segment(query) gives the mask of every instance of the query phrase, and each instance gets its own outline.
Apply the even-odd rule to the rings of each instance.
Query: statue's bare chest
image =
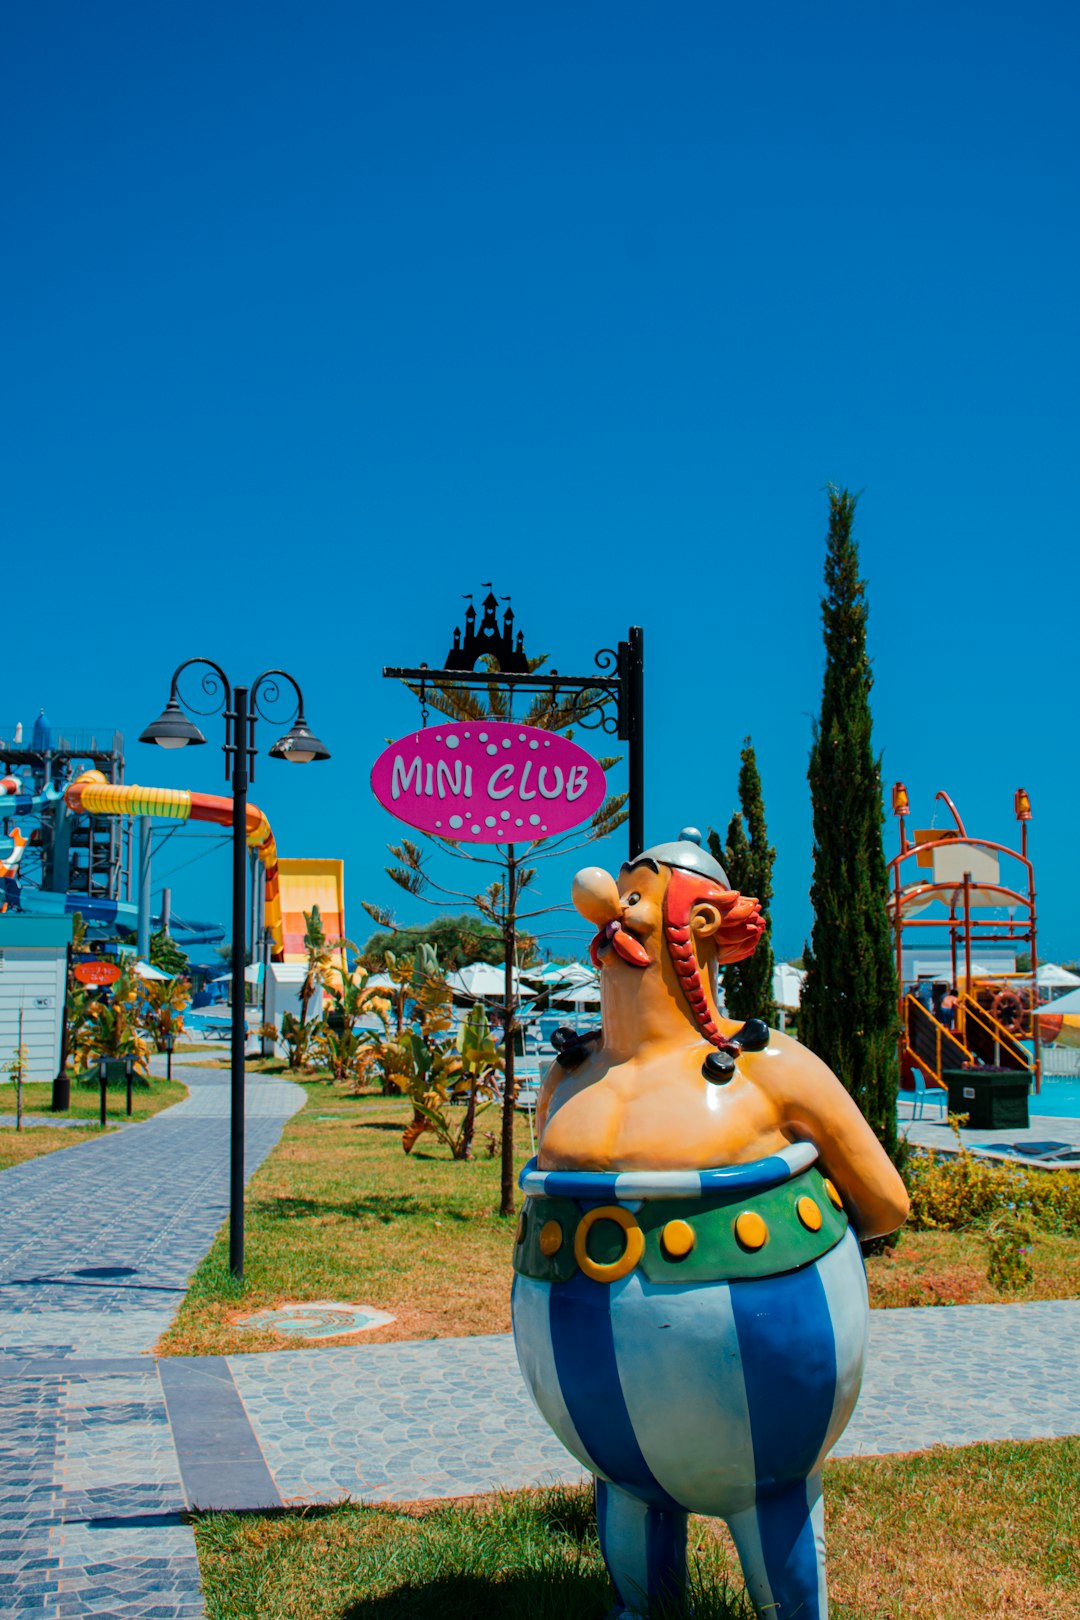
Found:
[[[706,1047],[701,1053],[665,1054],[649,1061],[609,1064],[601,1052],[555,1085],[539,1150],[543,1167],[625,1169],[642,1167],[699,1168],[730,1162],[742,1162],[772,1152],[784,1141],[777,1127],[777,1110],[745,1064],[724,1086],[706,1079],[701,1069]]]

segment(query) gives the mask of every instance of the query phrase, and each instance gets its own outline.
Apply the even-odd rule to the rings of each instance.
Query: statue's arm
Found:
[[[794,1050],[785,1052],[771,1078],[779,1093],[782,1129],[793,1138],[811,1141],[818,1147],[821,1168],[837,1186],[860,1239],[885,1235],[897,1229],[907,1217],[910,1202],[903,1181],[854,1101],[829,1068],[806,1049],[791,1044]]]

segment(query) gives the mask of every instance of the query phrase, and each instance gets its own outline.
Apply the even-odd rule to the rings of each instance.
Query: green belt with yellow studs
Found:
[[[638,1204],[582,1204],[568,1198],[529,1196],[520,1219],[513,1261],[516,1273],[547,1282],[567,1282],[579,1271],[598,1282],[615,1282],[637,1268],[652,1283],[705,1283],[766,1277],[798,1269],[820,1258],[841,1240],[849,1224],[836,1189],[814,1166],[782,1184],[747,1195],[715,1193],[691,1199],[647,1199]]]

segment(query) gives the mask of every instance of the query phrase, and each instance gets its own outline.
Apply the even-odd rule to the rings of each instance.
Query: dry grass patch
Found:
[[[233,1324],[239,1314],[288,1300],[332,1299],[369,1304],[396,1316],[393,1323],[363,1335],[364,1342],[504,1332],[509,1330],[510,1259],[515,1220],[497,1216],[499,1167],[480,1135],[475,1160],[455,1163],[429,1133],[407,1157],[401,1149],[401,1134],[411,1115],[411,1105],[401,1099],[351,1095],[326,1083],[307,1081],[308,1106],[288,1123],[279,1146],[249,1184],[246,1208],[245,1280],[239,1288],[227,1268],[227,1231],[223,1231],[195,1276],[176,1322],[158,1346],[164,1354],[220,1354],[295,1347],[309,1341],[270,1332],[240,1332]],[[527,1123],[518,1119],[517,1162],[524,1163],[530,1152]],[[498,1127],[494,1110],[481,1117],[481,1126]]]
[[[52,1118],[85,1121],[85,1128],[59,1128],[26,1124],[20,1134],[13,1126],[0,1128],[0,1171],[41,1155],[99,1138],[99,1090],[77,1087],[73,1082],[70,1107]],[[154,1078],[147,1089],[134,1088],[132,1120],[146,1119],[186,1097],[188,1089],[178,1081],[168,1082]],[[30,1083],[23,1087],[23,1113],[51,1114],[52,1086],[47,1083]],[[123,1085],[108,1092],[107,1117],[110,1127],[126,1121],[126,1099]],[[14,1087],[0,1088],[0,1112],[15,1115]]]
[[[210,1620],[417,1620],[604,1620],[612,1597],[596,1542],[590,1490],[557,1489],[468,1501],[386,1508],[342,1507],[257,1517],[211,1514],[196,1518],[195,1529]],[[1066,1620],[1080,1616],[1080,1547],[1075,1510],[1080,1441],[1069,1440],[1026,1444],[1004,1443],[906,1456],[829,1463],[826,1470],[826,1511],[832,1620]],[[690,1528],[694,1582],[694,1620],[751,1620],[734,1551],[724,1526],[696,1518]]]
[[[915,1231],[904,1229],[896,1248],[867,1259],[867,1274],[871,1306],[878,1308],[1012,1302],[1080,1297],[1080,1238],[1036,1229],[1031,1257],[1033,1276],[1031,1283],[1003,1293],[987,1281],[988,1248],[979,1232]]]
[[[74,1146],[87,1141],[100,1138],[103,1133],[98,1128],[76,1129],[58,1129],[41,1126],[33,1127],[26,1126],[20,1134],[13,1128],[0,1128],[0,1171],[57,1150]]]

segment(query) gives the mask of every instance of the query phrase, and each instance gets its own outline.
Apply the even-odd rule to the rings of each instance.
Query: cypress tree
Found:
[[[799,1037],[836,1072],[891,1155],[897,1150],[897,982],[886,911],[887,877],[882,840],[883,814],[880,758],[873,752],[870,701],[872,677],[866,642],[867,604],[852,527],[858,497],[830,486],[823,611],[825,662],[821,714],[815,725],[808,773],[813,808],[814,868],[811,896],[814,919],[799,1013]]]
[[[730,1017],[746,1019],[757,1016],[772,1025],[776,1018],[773,990],[774,955],[772,950],[770,902],[773,894],[772,877],[775,849],[769,845],[760,777],[751,738],[744,738],[738,785],[741,810],[734,813],[729,823],[726,844],[721,848],[718,834],[710,829],[708,841],[711,851],[723,865],[734,890],[758,898],[767,926],[753,954],[743,961],[727,965],[723,970],[724,998]]]

